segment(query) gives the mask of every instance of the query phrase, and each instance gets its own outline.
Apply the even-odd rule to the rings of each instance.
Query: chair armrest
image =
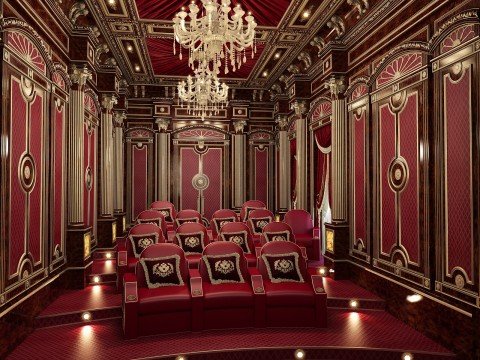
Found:
[[[257,259],[259,259],[261,255],[261,247],[255,247],[255,255]]]
[[[123,289],[124,287],[123,296],[123,326],[124,334],[126,339],[132,339],[137,337],[138,333],[138,286],[137,282],[136,275],[132,273],[126,273],[123,279]]]
[[[129,303],[134,303],[138,302],[138,287],[137,282],[136,275],[132,273],[126,273],[124,276],[124,281],[123,279],[124,287],[124,301],[126,304]]]
[[[128,260],[127,251],[125,251],[121,250],[123,251],[118,251],[117,258],[117,266],[120,267],[126,267],[128,263]]]
[[[326,294],[324,287],[324,282],[323,284],[324,279],[322,276],[318,275],[312,275],[311,278],[312,284],[315,294]]]
[[[320,228],[316,227],[314,228],[313,229],[313,238],[315,239],[319,239],[320,237]]]
[[[200,277],[192,277],[191,279],[190,277],[190,282],[191,294],[192,298],[194,298],[203,297],[202,278]]]
[[[308,259],[306,247],[300,246],[301,252],[302,255],[305,260],[307,260]]]
[[[251,275],[251,277],[252,287],[255,294],[265,294],[265,290],[264,288],[262,275]]]

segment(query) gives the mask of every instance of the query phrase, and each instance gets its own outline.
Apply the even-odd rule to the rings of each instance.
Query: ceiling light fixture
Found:
[[[141,69],[140,65],[136,64],[138,65],[135,65],[135,70],[136,72],[140,72],[141,70]]]
[[[263,77],[267,77],[268,75],[268,71],[265,71],[262,73]]]
[[[281,55],[280,52],[276,52],[278,53],[275,53],[274,58],[278,60],[279,59]]]
[[[228,93],[229,87],[224,83],[220,83],[219,79],[210,70],[201,68],[195,71],[195,77],[188,76],[187,81],[181,81],[178,85],[178,95],[183,109],[186,102],[188,114],[200,117],[204,121],[206,116],[218,115],[220,110],[226,107],[228,100]]]
[[[132,51],[133,53],[133,47],[129,42],[126,46],[126,50],[131,53]]]
[[[252,48],[252,59],[256,53],[255,36],[255,29],[257,24],[250,12],[244,18],[245,12],[239,3],[233,9],[233,15],[229,15],[232,11],[230,0],[221,0],[221,5],[215,0],[201,0],[203,8],[201,13],[205,16],[199,18],[200,9],[193,1],[189,6],[189,12],[184,8],[176,14],[173,20],[174,36],[174,54],[176,54],[176,43],[180,43],[180,51],[179,56],[182,60],[182,48],[188,49],[189,53],[188,65],[194,70],[201,66],[205,68],[210,67],[217,76],[220,72],[220,68],[224,66],[224,73],[228,74],[230,68],[234,72],[246,62],[246,49]],[[185,20],[189,16],[189,21]]]
[[[306,19],[310,16],[310,11],[307,10],[303,12],[302,15],[303,18]]]

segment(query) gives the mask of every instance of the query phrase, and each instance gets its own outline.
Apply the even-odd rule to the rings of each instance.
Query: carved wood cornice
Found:
[[[479,10],[475,9],[462,12],[450,18],[441,25],[435,32],[432,36],[428,43],[431,50],[435,49],[438,46],[445,36],[447,36],[453,28],[462,24],[467,23],[479,23]]]

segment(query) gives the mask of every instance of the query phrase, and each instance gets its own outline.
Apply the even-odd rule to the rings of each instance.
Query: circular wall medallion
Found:
[[[87,190],[91,190],[92,186],[92,172],[90,167],[87,167],[85,174],[85,183]]]
[[[209,178],[204,174],[198,174],[193,177],[192,182],[193,187],[197,190],[205,190],[209,185]]]
[[[19,168],[19,179],[22,186],[25,192],[31,192],[35,184],[35,164],[33,159],[31,155],[27,153],[23,155],[20,161]]]
[[[388,174],[388,180],[390,185],[393,190],[398,192],[403,190],[408,180],[408,166],[404,158],[396,158],[390,165]]]
[[[461,274],[457,274],[454,279],[455,284],[457,287],[461,289],[464,288],[465,284],[465,280],[463,276]]]

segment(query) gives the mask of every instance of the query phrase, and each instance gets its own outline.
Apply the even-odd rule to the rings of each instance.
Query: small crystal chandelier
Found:
[[[220,110],[226,107],[228,100],[228,93],[229,87],[225,84],[221,84],[215,74],[209,69],[200,68],[195,71],[195,77],[188,76],[187,81],[181,81],[178,85],[178,95],[183,109],[185,103],[187,103],[187,108],[188,114],[199,117],[204,121],[206,116],[218,115]]]
[[[218,75],[223,64],[225,74],[229,74],[229,67],[234,72],[246,62],[246,49],[252,47],[252,59],[256,53],[255,34],[256,22],[250,12],[244,17],[245,13],[239,4],[233,8],[234,13],[230,19],[229,14],[232,10],[230,0],[221,0],[221,5],[215,0],[201,0],[203,7],[203,17],[197,18],[200,10],[193,0],[189,7],[189,14],[183,8],[174,18],[174,54],[176,54],[176,42],[180,43],[180,51],[179,56],[182,60],[182,47],[189,50],[189,66],[195,70],[196,66],[212,66],[214,73]],[[187,25],[187,16],[191,19]]]

